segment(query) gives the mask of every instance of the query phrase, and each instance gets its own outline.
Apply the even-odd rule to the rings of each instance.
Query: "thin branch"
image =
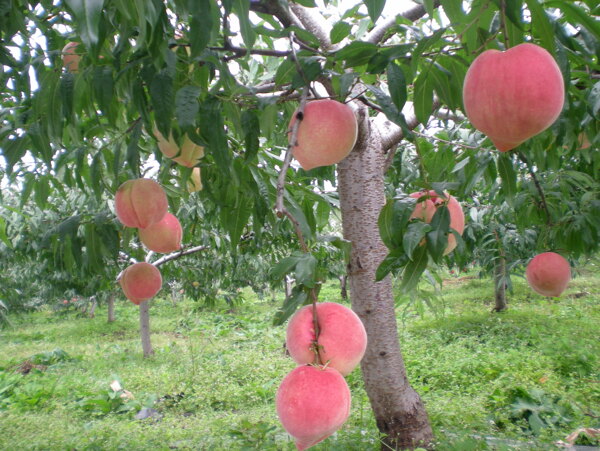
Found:
[[[551,215],[547,203],[545,195],[538,178],[531,165],[525,155],[522,151],[518,151],[518,155],[520,160],[526,165],[529,173],[533,181],[540,196],[541,203],[546,215],[546,225],[552,225]]]
[[[369,32],[364,40],[367,42],[376,44],[382,42],[387,32],[397,24],[397,18],[402,17],[411,21],[414,22],[423,17],[426,13],[424,6],[418,5],[410,9],[395,16],[389,18],[377,25]],[[435,9],[440,6],[440,0],[435,0],[434,5]]]
[[[308,252],[308,248],[304,239],[299,223],[296,219],[286,208],[284,204],[285,190],[285,181],[288,168],[289,169],[293,155],[293,147],[297,145],[297,136],[300,123],[302,121],[304,109],[308,96],[308,89],[305,88],[300,99],[300,104],[295,114],[296,116],[291,128],[289,142],[280,171],[277,182],[277,193],[275,209],[278,217],[286,216],[290,219],[300,242],[301,247],[304,252]]]
[[[183,248],[179,251],[164,256],[152,263],[154,267],[158,267],[166,263],[180,258],[184,256],[203,251],[210,247],[203,245],[193,247],[189,248]]]

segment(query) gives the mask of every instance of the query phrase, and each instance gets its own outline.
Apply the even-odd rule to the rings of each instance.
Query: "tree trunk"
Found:
[[[348,299],[347,286],[347,275],[341,275],[340,277],[339,275],[340,287],[340,291],[341,297],[344,301]]]
[[[500,312],[508,309],[506,295],[506,283],[505,279],[506,275],[506,262],[505,258],[501,256],[496,260],[494,268],[494,275],[495,297],[495,306],[492,312]]]
[[[94,298],[88,314],[89,318],[94,318],[95,316],[95,312],[97,305],[97,301],[95,297]]]
[[[110,323],[115,321],[114,303],[116,294],[115,293],[111,293],[108,299],[108,317],[107,321]]]
[[[433,435],[427,414],[420,398],[409,383],[400,349],[391,280],[389,276],[379,282],[375,282],[375,271],[386,255],[387,250],[380,237],[377,222],[380,211],[385,202],[383,170],[385,159],[382,149],[380,132],[362,114],[359,139],[351,154],[338,165],[339,176],[338,185],[341,206],[344,237],[352,243],[351,259],[348,269],[352,307],[364,323],[368,337],[367,349],[361,365],[364,382],[379,430],[384,434],[382,449],[408,449],[431,446]]]
[[[293,279],[287,275],[286,275],[284,280],[285,288],[285,296],[286,300],[291,296],[293,287]]]
[[[154,354],[150,338],[150,329],[149,306],[149,301],[144,301],[139,305],[140,311],[140,331],[142,344],[143,354],[145,358],[149,357]]]

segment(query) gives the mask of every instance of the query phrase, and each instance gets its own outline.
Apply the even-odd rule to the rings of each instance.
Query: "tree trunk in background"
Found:
[[[116,294],[115,293],[111,293],[108,299],[108,320],[106,320],[110,323],[115,321],[114,303]]]
[[[495,303],[494,312],[498,312],[502,311],[507,310],[508,307],[506,297],[506,284],[505,280],[506,274],[506,262],[505,258],[501,256],[496,260],[494,268]]]
[[[348,269],[352,307],[364,323],[368,337],[367,351],[360,365],[365,385],[379,430],[384,434],[382,449],[406,449],[431,446],[433,435],[427,414],[420,398],[409,383],[400,349],[391,280],[389,276],[380,282],[375,282],[375,271],[388,252],[381,240],[377,224],[379,213],[385,202],[383,169],[385,160],[379,131],[371,126],[363,111],[359,119],[360,127],[359,140],[350,155],[338,165],[338,187],[341,206],[344,237],[352,243],[351,259]]]
[[[150,338],[150,330],[149,307],[149,301],[144,301],[139,305],[140,311],[140,331],[142,344],[143,354],[145,358],[149,357],[154,354]]]
[[[93,300],[88,314],[89,318],[94,318],[95,316],[95,311],[97,306],[97,302],[95,298],[95,296]]]
[[[343,276],[339,276],[340,284],[340,291],[341,297],[344,301],[348,299],[347,286],[347,275],[341,275]]]

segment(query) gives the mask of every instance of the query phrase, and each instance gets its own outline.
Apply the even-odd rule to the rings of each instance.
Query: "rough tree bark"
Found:
[[[150,328],[149,305],[149,301],[145,301],[139,304],[140,318],[140,332],[142,344],[143,354],[145,358],[149,357],[154,354],[150,338]]]
[[[496,260],[494,268],[495,303],[494,312],[499,312],[507,310],[508,306],[506,296],[506,284],[505,280],[506,274],[506,262],[505,258],[501,256]]]
[[[389,276],[379,282],[375,282],[375,271],[388,252],[380,237],[377,221],[381,209],[385,203],[383,170],[386,163],[381,133],[377,126],[368,119],[364,107],[359,116],[360,129],[359,140],[350,155],[338,165],[338,188],[341,206],[344,237],[352,243],[351,259],[348,269],[352,307],[364,323],[368,337],[367,351],[360,365],[365,385],[379,430],[386,435],[381,449],[411,449],[419,446],[429,447],[434,438],[423,403],[409,383],[400,349],[391,280]]]

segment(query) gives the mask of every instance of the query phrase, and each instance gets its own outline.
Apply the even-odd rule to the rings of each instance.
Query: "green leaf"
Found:
[[[309,288],[314,288],[317,282],[316,277],[317,259],[311,254],[305,252],[299,260],[297,264],[295,269],[296,279],[296,284],[301,284]]]
[[[555,54],[554,34],[552,25],[545,10],[537,0],[526,0],[526,3],[531,13],[533,27],[541,40],[543,47],[553,55]]]
[[[273,324],[276,325],[281,325],[302,305],[307,301],[308,297],[308,293],[297,286],[293,288],[291,296],[286,299],[281,309],[277,311],[274,317]]]
[[[374,24],[380,16],[385,6],[386,0],[364,0],[365,5],[366,4],[369,16]]]
[[[74,22],[77,26],[78,32],[82,41],[86,47],[91,49],[99,44],[100,28],[100,23],[102,15],[102,11],[104,6],[104,0],[65,0],[67,5],[73,13],[75,18]]]
[[[332,44],[336,44],[340,42],[345,38],[351,33],[351,25],[345,22],[342,21],[335,23],[330,32],[330,39]]]
[[[432,230],[427,233],[427,248],[431,256],[435,262],[439,262],[448,244],[448,233],[450,225],[450,214],[448,208],[444,205],[442,205],[437,208],[430,224]]]
[[[139,176],[139,167],[140,163],[139,152],[139,148],[138,143],[142,133],[142,122],[138,121],[135,125],[132,131],[129,135],[129,139],[126,156],[126,160],[132,172],[138,176]]]
[[[404,266],[409,260],[408,257],[400,247],[395,249],[391,250],[378,267],[376,271],[375,278],[377,282],[382,280],[390,273],[394,273]]]
[[[235,11],[237,12],[237,16],[240,24],[240,29],[242,36],[244,42],[247,48],[252,48],[256,39],[256,35],[252,27],[249,17],[250,2],[247,0],[234,0],[233,6]]]
[[[401,290],[405,293],[412,291],[417,285],[421,276],[427,267],[428,259],[427,248],[424,246],[418,246],[413,255],[413,259],[408,261],[402,275],[402,281],[400,287]]]
[[[62,102],[63,117],[68,121],[70,121],[73,113],[74,93],[75,77],[73,73],[69,72],[65,72],[61,75],[60,86],[60,90]]]
[[[175,112],[179,126],[183,129],[191,128],[195,126],[196,122],[196,118],[199,108],[198,98],[200,94],[200,88],[195,86],[187,85],[178,90],[175,97]]]
[[[559,8],[572,23],[582,25],[600,41],[600,23],[594,15],[587,12],[582,8],[572,2],[564,1],[555,1],[546,1],[544,5],[547,7],[554,7]]]
[[[231,248],[235,249],[239,242],[240,238],[253,210],[253,202],[248,196],[239,194],[234,205],[225,205],[221,210],[221,222],[223,227],[228,231],[230,238]]]
[[[90,169],[90,177],[93,190],[97,198],[100,199],[104,188],[102,181],[103,167],[103,161],[101,152],[97,152],[93,159]]]
[[[431,225],[422,221],[414,221],[409,224],[406,231],[402,237],[404,250],[408,257],[408,258],[412,259],[414,251],[419,246],[426,235],[431,229]]]
[[[511,205],[517,190],[517,175],[514,169],[511,157],[508,153],[503,153],[497,157],[497,167],[502,183],[501,189],[505,196],[508,203]]]
[[[381,211],[378,219],[378,223],[380,235],[385,245],[390,249],[401,247],[403,242],[402,237],[407,224],[416,204],[416,199],[408,197],[400,200],[393,199],[389,199]]]
[[[387,80],[391,98],[398,111],[401,111],[404,106],[407,99],[407,87],[405,75],[401,68],[393,62],[390,62],[387,67]]]
[[[336,53],[335,58],[338,61],[345,61],[347,67],[353,67],[367,64],[372,57],[378,52],[378,48],[375,44],[359,41],[354,41],[341,49]]]
[[[414,84],[414,104],[415,114],[418,120],[421,124],[426,125],[432,112],[433,104],[433,85],[429,76],[429,71],[425,70],[420,73]]]
[[[403,114],[394,104],[391,98],[380,89],[371,85],[365,85],[375,96],[377,103],[388,119],[396,124],[400,126],[406,138],[412,138],[413,135],[407,124]]]
[[[260,133],[260,123],[257,112],[256,110],[245,110],[242,114],[241,122],[244,135],[245,147],[246,147],[245,158],[246,161],[251,161],[256,158],[260,145],[259,141]]]
[[[156,73],[152,80],[149,91],[151,103],[153,108],[157,127],[163,136],[168,137],[170,132],[170,125],[173,114],[174,104],[174,94],[173,79],[169,73],[165,70],[161,70],[160,72]]]
[[[211,0],[189,0],[189,10],[191,11],[190,30],[189,34],[191,53],[192,58],[198,57],[206,47],[210,41],[212,31],[213,27],[212,2]]]
[[[463,0],[441,0],[441,4],[447,17],[449,18],[453,26],[460,26],[464,22],[465,14],[462,7]]]
[[[0,241],[2,241],[7,247],[12,248],[12,243],[9,239],[6,232],[6,222],[4,218],[0,216]]]
[[[199,116],[199,124],[210,124],[210,126],[200,127],[200,134],[202,138],[207,144],[207,149],[213,157],[217,165],[222,170],[224,177],[231,172],[231,156],[229,150],[224,124],[222,106],[219,100],[211,97],[200,105]]]
[[[293,253],[293,254],[280,260],[271,270],[270,274],[272,279],[276,281],[281,281],[286,275],[291,273],[295,268],[301,258],[303,254],[299,253]]]

